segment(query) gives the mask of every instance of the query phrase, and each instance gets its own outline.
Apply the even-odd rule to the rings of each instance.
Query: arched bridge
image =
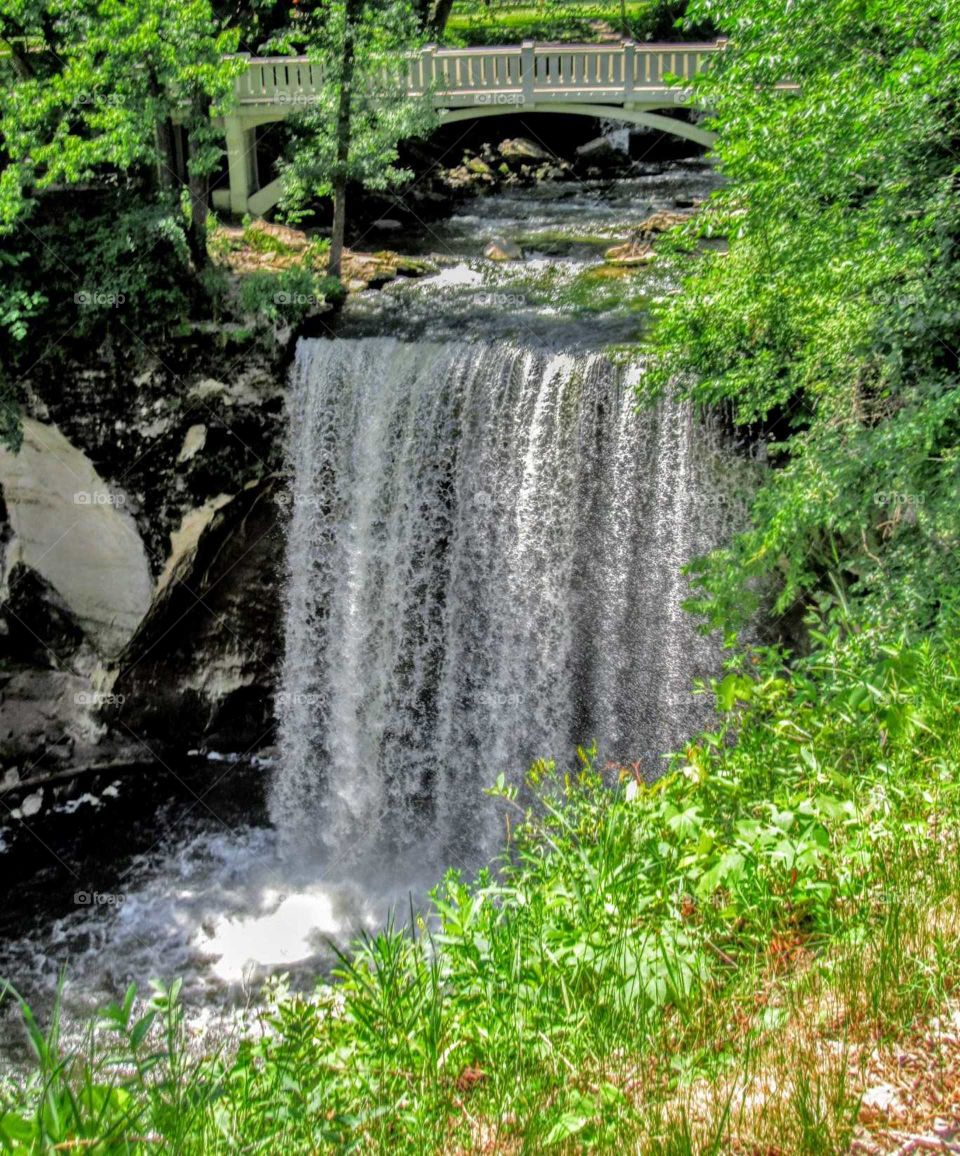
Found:
[[[653,128],[709,146],[714,136],[686,120],[660,115],[657,110],[675,109],[689,100],[689,84],[724,42],[651,44],[634,43],[548,46],[527,41],[515,46],[459,49],[427,46],[407,59],[405,84],[410,96],[431,93],[442,123],[508,113],[556,112],[600,117]],[[261,188],[257,172],[256,128],[283,119],[310,104],[320,91],[320,66],[304,57],[255,58],[247,57],[247,70],[238,77],[232,111],[224,120],[229,172],[229,189],[214,194],[215,204],[236,214],[261,215],[278,202],[281,192],[277,180]]]

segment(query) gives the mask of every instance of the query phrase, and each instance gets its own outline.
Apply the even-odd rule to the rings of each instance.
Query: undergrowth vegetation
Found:
[[[389,927],[343,957],[333,981],[306,998],[274,985],[249,1032],[216,1055],[197,1056],[189,1046],[177,989],[158,989],[147,1009],[133,995],[105,1011],[80,1054],[61,1047],[56,1023],[46,1036],[23,1007],[37,1059],[37,1070],[0,1119],[0,1135],[9,1150],[52,1150],[82,1140],[93,1151],[227,1152],[611,1150],[626,1143],[646,1152],[725,1151],[732,1135],[756,1145],[775,1137],[783,1152],[840,1151],[855,1123],[859,1095],[845,1062],[826,1066],[811,1041],[821,1032],[840,1050],[897,1033],[941,1005],[960,976],[956,943],[960,816],[960,666],[940,643],[881,645],[867,634],[844,636],[843,612],[834,608],[820,626],[828,644],[787,673],[777,651],[763,651],[713,685],[722,724],[690,745],[669,774],[650,786],[630,768],[602,765],[586,751],[574,773],[539,764],[529,774],[527,803],[502,779],[491,792],[518,818],[501,861],[471,882],[451,872],[434,891],[428,911],[405,928]],[[748,1105],[742,1090],[772,1076],[792,1056],[775,1094]]]

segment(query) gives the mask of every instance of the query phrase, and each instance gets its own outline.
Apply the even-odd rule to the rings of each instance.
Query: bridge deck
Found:
[[[513,46],[478,48],[441,48],[431,45],[397,62],[393,71],[383,73],[385,90],[421,97],[429,93],[442,122],[514,112],[569,112],[613,118],[670,132],[709,146],[712,135],[685,120],[657,115],[653,110],[682,106],[689,100],[689,85],[725,42],[644,44],[627,41],[618,44],[541,45],[529,40]],[[278,202],[280,190],[277,181],[257,192],[255,127],[282,119],[315,103],[322,93],[322,66],[304,57],[247,58],[247,69],[237,78],[233,108],[225,120],[231,192],[217,201],[235,213],[262,213]]]

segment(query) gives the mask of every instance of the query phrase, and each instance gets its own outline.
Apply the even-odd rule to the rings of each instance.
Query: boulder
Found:
[[[207,438],[207,426],[203,424],[194,424],[189,427],[187,431],[177,458],[177,464],[184,464],[192,459],[202,450]]]
[[[7,509],[11,538],[6,550],[5,574],[18,565],[40,576],[101,656],[110,657],[119,653],[133,635],[151,602],[153,584],[146,552],[123,493],[110,487],[99,475],[90,460],[55,427],[28,418],[23,421],[23,443],[18,453],[0,448],[0,479]]]
[[[189,745],[240,751],[265,745],[272,739],[273,695],[280,657],[284,544],[279,480],[273,476],[251,484],[234,496],[221,495],[188,514],[172,537],[170,553],[149,612],[120,657],[114,689],[117,709],[108,716],[121,734],[128,730],[185,751]]]
[[[628,242],[605,250],[604,258],[608,263],[620,266],[635,266],[649,264],[655,260],[655,253],[649,244],[634,242]]]
[[[536,169],[536,179],[540,181],[563,180],[567,175],[567,169],[561,165],[545,164]]]
[[[48,773],[74,758],[75,753],[93,750],[102,730],[96,716],[105,696],[95,691],[89,678],[71,672],[51,670],[20,670],[0,680],[0,763],[5,769],[8,785],[18,778],[34,777],[41,773]]]
[[[551,154],[544,148],[526,138],[518,137],[502,141],[498,148],[499,155],[506,160],[542,161],[551,159]]]
[[[484,249],[483,254],[488,259],[499,262],[518,260],[522,259],[523,254],[521,248],[514,242],[501,238],[495,238],[488,243]]]
[[[639,239],[650,239],[679,225],[686,223],[690,218],[692,214],[690,210],[680,211],[661,210],[648,218],[637,228],[635,236]]]
[[[580,158],[589,159],[594,162],[612,157],[622,158],[622,150],[618,148],[616,142],[612,137],[604,136],[594,139],[576,148],[576,155]]]

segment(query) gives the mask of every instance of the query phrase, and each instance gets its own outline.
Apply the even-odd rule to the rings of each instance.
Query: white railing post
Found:
[[[531,40],[523,40],[521,48],[521,61],[522,93],[524,105],[533,105],[535,97],[535,42]]]
[[[430,90],[434,85],[436,78],[436,60],[437,44],[431,43],[423,46],[421,50],[422,70],[424,85],[424,91]]]
[[[623,44],[623,84],[625,101],[629,101],[632,97],[634,89],[634,78],[636,45],[633,40],[626,40]]]

